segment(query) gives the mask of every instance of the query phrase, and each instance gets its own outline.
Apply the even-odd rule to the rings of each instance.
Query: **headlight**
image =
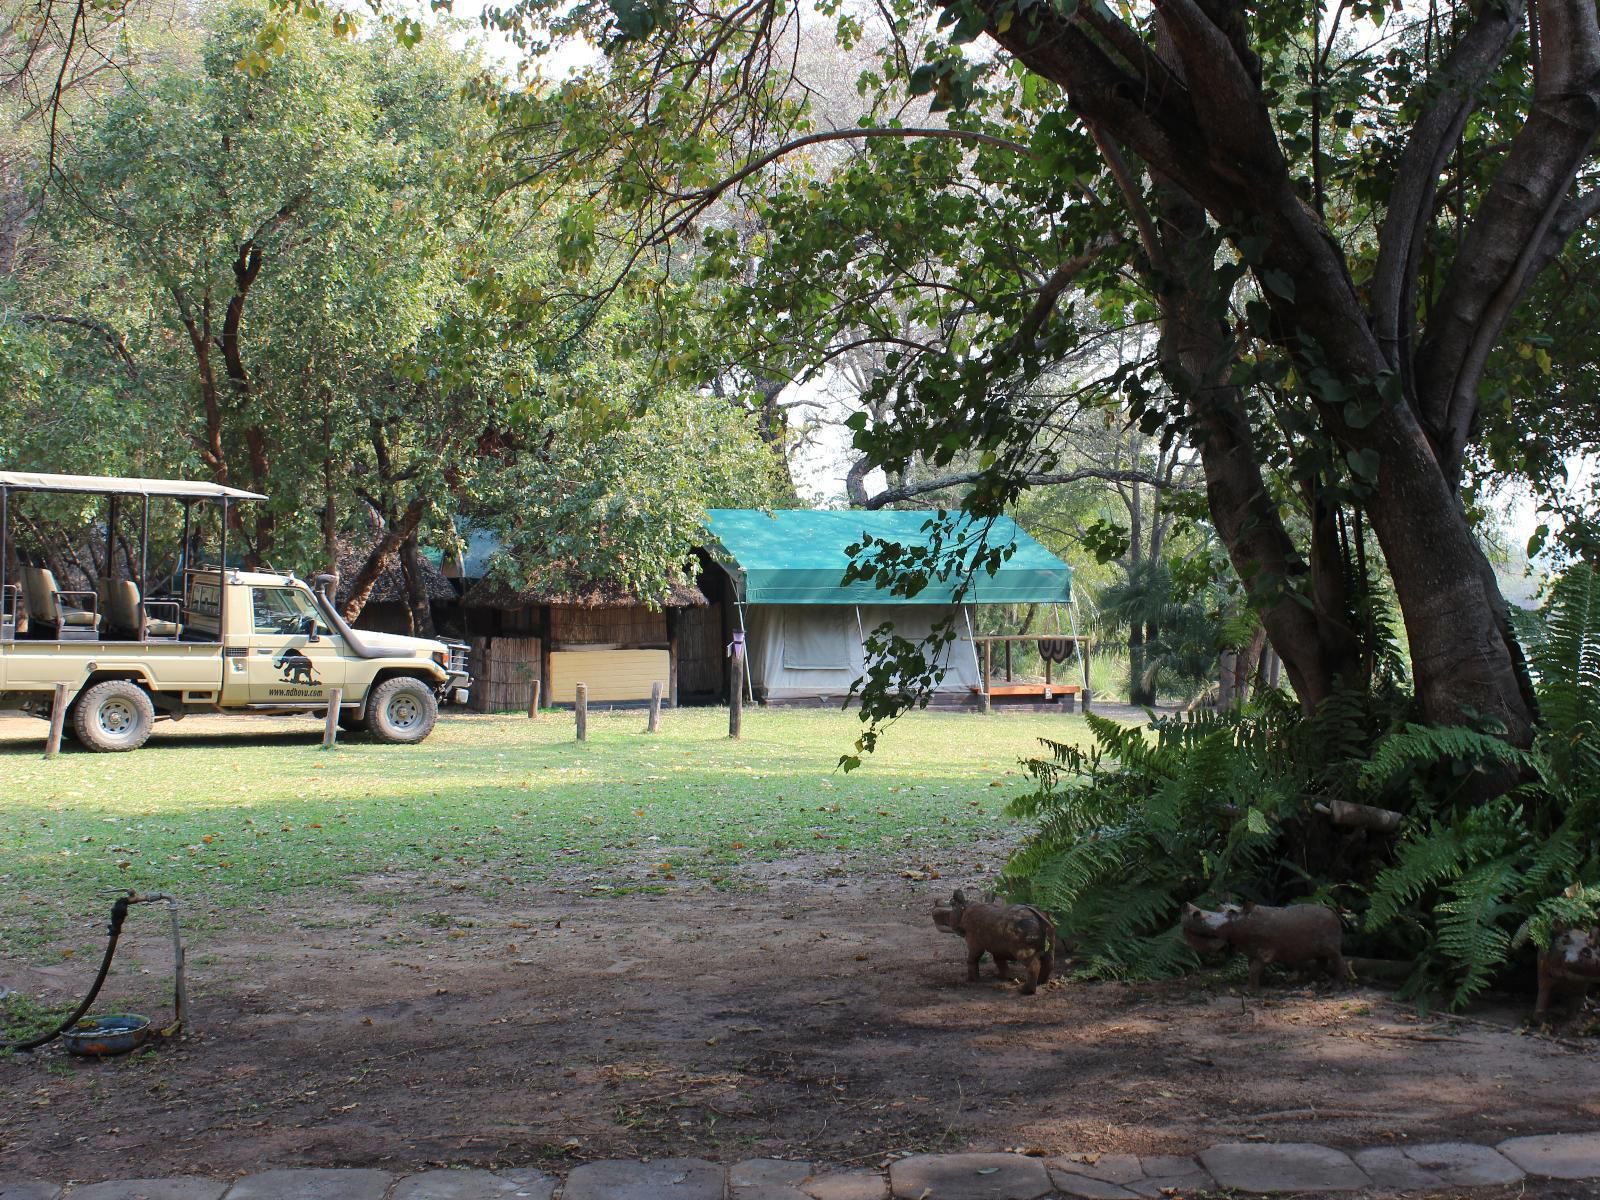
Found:
[[[431,653],[432,660],[442,669],[447,669],[448,663],[448,654],[444,651],[440,651]]]

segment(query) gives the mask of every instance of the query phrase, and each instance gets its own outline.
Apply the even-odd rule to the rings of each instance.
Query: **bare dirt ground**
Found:
[[[978,1150],[1184,1152],[1228,1139],[1315,1140],[1350,1146],[1394,1140],[1497,1140],[1513,1133],[1566,1131],[1600,1125],[1600,1041],[1531,1036],[1516,1027],[1526,1004],[1487,1007],[1463,1022],[1429,1019],[1369,988],[1332,991],[1280,978],[1259,999],[1205,979],[1134,985],[1056,982],[1032,998],[990,977],[968,984],[959,941],[932,928],[929,906],[947,895],[959,864],[934,881],[882,878],[847,882],[813,858],[771,868],[730,893],[687,884],[669,894],[602,897],[553,888],[517,889],[496,905],[428,879],[368,879],[360,898],[250,913],[190,936],[191,1033],[180,1042],[114,1060],[75,1060],[56,1048],[0,1061],[0,1169],[58,1179],[94,1180],[194,1172],[223,1178],[289,1166],[569,1165],[588,1158],[691,1154],[727,1161],[770,1155],[838,1165],[877,1165],[894,1152]],[[164,1017],[170,968],[162,918],[147,908],[132,921],[98,1011],[128,1008]],[[0,985],[52,1000],[76,999],[85,984],[86,965],[39,968],[0,959]]]

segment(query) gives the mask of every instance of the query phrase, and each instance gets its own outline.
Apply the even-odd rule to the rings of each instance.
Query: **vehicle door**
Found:
[[[308,593],[290,586],[251,586],[252,633],[247,659],[248,695],[251,705],[312,706],[326,703],[332,688],[345,686],[345,665],[340,642],[324,623]]]

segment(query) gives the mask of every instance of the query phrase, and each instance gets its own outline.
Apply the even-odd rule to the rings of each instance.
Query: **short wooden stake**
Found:
[[[535,721],[538,717],[541,688],[541,680],[536,678],[531,681],[531,694],[528,709],[528,718]]]
[[[576,734],[577,741],[583,742],[587,740],[587,688],[585,683],[576,684],[575,700]]]
[[[647,732],[652,734],[659,731],[662,696],[663,691],[661,682],[657,680],[652,682]]]
[[[67,685],[63,683],[55,683],[49,730],[45,753],[46,760],[55,757],[59,751],[62,739],[67,705],[66,701]]]
[[[736,633],[730,648],[730,690],[729,735],[730,739],[740,739],[742,732],[742,716],[744,696],[744,646],[742,634]]]
[[[325,718],[325,725],[321,749],[330,749],[335,747],[338,733],[338,718],[341,710],[342,698],[342,688],[334,688],[331,692]]]

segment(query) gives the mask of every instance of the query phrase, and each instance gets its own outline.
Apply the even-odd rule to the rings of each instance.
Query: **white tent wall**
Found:
[[[853,607],[848,605],[754,605],[744,608],[751,684],[760,698],[781,700],[821,696],[844,696],[866,669],[862,638],[887,621],[898,635],[916,643],[927,636],[938,619],[953,614],[958,638],[966,638],[969,628],[966,612],[954,605],[886,605]],[[937,691],[967,693],[981,682],[971,642],[958,639],[945,654],[946,673]]]

